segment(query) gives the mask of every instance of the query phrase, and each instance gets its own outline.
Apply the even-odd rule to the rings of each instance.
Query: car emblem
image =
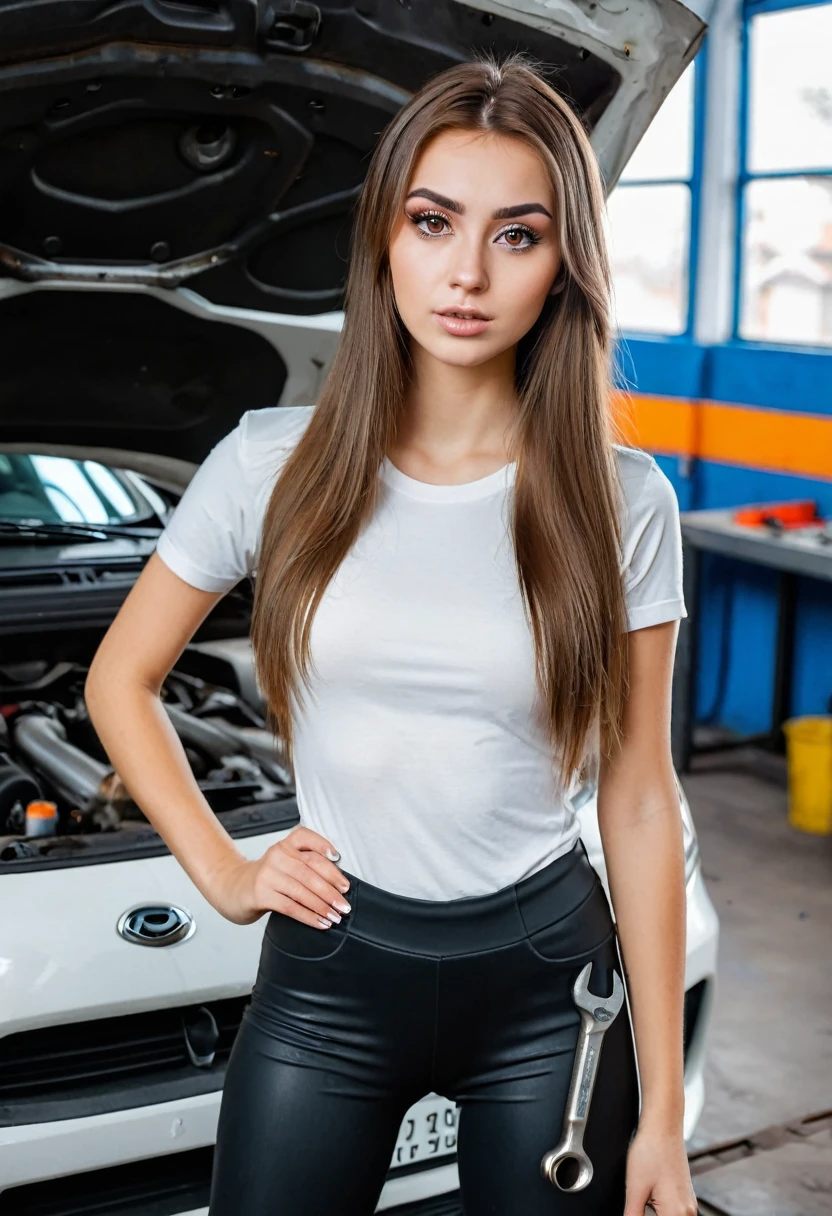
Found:
[[[123,913],[117,922],[117,931],[125,940],[134,944],[148,946],[168,946],[185,940],[192,935],[196,927],[194,919],[188,911],[177,906],[165,904],[157,905],[140,905]]]

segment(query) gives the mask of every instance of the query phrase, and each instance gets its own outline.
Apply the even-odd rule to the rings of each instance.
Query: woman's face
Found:
[[[388,251],[394,294],[399,313],[414,342],[441,362],[472,367],[493,358],[516,344],[537,320],[560,266],[560,249],[556,231],[556,198],[538,155],[520,139],[499,134],[452,130],[439,133],[424,147],[407,188],[403,209],[394,224]],[[477,326],[439,315],[447,310],[473,310],[489,319]]]

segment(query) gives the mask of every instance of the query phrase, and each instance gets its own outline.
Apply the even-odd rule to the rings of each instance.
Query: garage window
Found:
[[[753,341],[832,346],[832,70],[829,63],[832,44],[832,5],[828,2],[786,7],[771,0],[758,0],[745,6],[743,109],[740,134],[739,285],[735,331],[740,338]]]
[[[689,332],[692,304],[694,240],[698,166],[697,130],[698,92],[697,74],[701,71],[701,54],[678,79],[627,165],[608,201],[609,237],[613,272],[615,319],[621,331],[683,336]]]

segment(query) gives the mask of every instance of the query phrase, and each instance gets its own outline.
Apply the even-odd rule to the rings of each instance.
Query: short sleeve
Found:
[[[652,457],[640,491],[629,505],[628,520],[625,536],[624,587],[629,631],[688,616],[683,595],[683,570],[682,541],[678,500],[671,482]]]
[[[168,567],[185,581],[200,589],[213,592],[230,590],[253,569],[256,536],[251,489],[243,454],[242,421],[214,446],[194,474],[157,541],[156,551]]]

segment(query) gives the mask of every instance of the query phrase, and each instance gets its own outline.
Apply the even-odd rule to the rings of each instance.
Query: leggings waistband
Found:
[[[352,909],[343,919],[351,935],[382,945],[438,958],[456,954],[473,953],[517,943],[531,933],[568,915],[586,899],[600,879],[589,861],[583,841],[579,838],[571,849],[529,876],[494,892],[444,901],[427,900],[403,895],[378,887],[341,868],[350,881],[347,897]]]

